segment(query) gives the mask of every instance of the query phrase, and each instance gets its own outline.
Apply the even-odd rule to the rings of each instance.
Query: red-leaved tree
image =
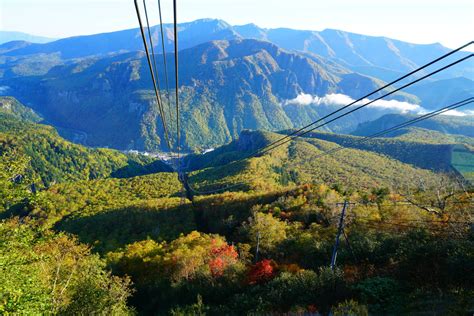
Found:
[[[209,261],[209,266],[211,273],[213,277],[218,277],[222,276],[225,270],[231,265],[236,263],[238,259],[238,254],[234,247],[235,246],[225,244],[223,245],[211,248],[210,254],[211,258]]]
[[[274,277],[276,272],[276,264],[273,260],[265,259],[258,262],[251,267],[248,273],[247,278],[249,284],[254,284],[266,282]]]

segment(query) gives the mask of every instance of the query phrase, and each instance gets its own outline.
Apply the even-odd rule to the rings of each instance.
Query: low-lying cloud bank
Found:
[[[454,116],[464,117],[465,116],[474,116],[474,110],[467,110],[463,111],[455,110],[450,110],[441,114],[441,115]]]
[[[282,105],[330,105],[343,106],[354,102],[355,100],[349,96],[342,94],[328,94],[322,97],[314,96],[302,93],[293,99],[284,101]],[[369,108],[373,108],[383,110],[391,110],[398,113],[408,113],[423,114],[427,112],[424,108],[419,105],[404,101],[390,100],[377,100],[366,107]],[[444,113],[442,115],[463,116],[473,114],[456,110],[452,110]],[[352,105],[354,106],[359,106],[371,101],[370,99],[365,99]]]
[[[8,86],[0,86],[0,95],[6,94],[10,89]]]

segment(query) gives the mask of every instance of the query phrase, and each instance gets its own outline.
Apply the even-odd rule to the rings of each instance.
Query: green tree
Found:
[[[39,227],[27,219],[12,219],[0,222],[0,313],[9,314],[15,314],[19,313],[30,314],[131,314],[130,308],[126,306],[127,299],[130,295],[130,283],[128,279],[115,277],[105,270],[105,263],[96,255],[91,254],[89,248],[82,244],[78,243],[76,239],[64,234],[57,234]]]
[[[286,239],[286,233],[288,226],[286,222],[280,220],[269,213],[255,212],[253,216],[249,221],[245,228],[248,230],[248,236],[251,241],[252,246],[256,249],[258,243],[259,252],[268,255],[275,251],[277,246]]]
[[[31,176],[28,172],[29,162],[30,159],[26,156],[13,149],[9,149],[0,153],[0,213],[6,210],[15,204],[20,202],[30,195],[29,186],[31,183]]]
[[[338,304],[335,308],[332,309],[332,314],[335,316],[368,316],[368,310],[366,306],[360,304],[353,300],[348,300]]]

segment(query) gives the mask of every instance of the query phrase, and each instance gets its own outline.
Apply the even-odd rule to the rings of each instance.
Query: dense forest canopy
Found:
[[[472,310],[474,297],[472,262],[474,258],[474,204],[472,187],[462,173],[445,172],[455,165],[453,152],[460,151],[456,162],[469,161],[471,139],[466,136],[447,139],[438,134],[416,129],[391,138],[378,139],[366,144],[356,137],[327,134],[311,134],[261,156],[245,159],[248,154],[282,136],[278,134],[246,131],[236,141],[203,155],[190,155],[185,159],[192,200],[185,199],[181,182],[169,166],[150,157],[126,155],[113,150],[91,149],[64,141],[51,127],[36,124],[31,118],[5,113],[2,118],[0,172],[0,232],[0,312],[8,314],[27,313],[74,314],[78,313],[190,315],[207,314],[329,313],[336,315],[401,314],[417,311],[448,314],[457,314]],[[329,267],[344,200],[348,202],[334,271]],[[334,156],[320,157],[323,152],[341,146],[347,147]],[[433,159],[426,166],[412,152],[419,152]],[[418,133],[429,135],[423,143],[412,140]]]

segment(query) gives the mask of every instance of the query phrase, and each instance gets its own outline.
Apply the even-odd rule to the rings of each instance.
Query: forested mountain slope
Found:
[[[177,174],[164,172],[122,179],[109,178],[58,183],[34,193],[30,190],[35,165],[25,160],[22,147],[9,145],[0,149],[0,171],[0,259],[7,263],[5,273],[0,276],[0,291],[7,294],[0,307],[12,313],[27,311],[47,313],[51,308],[73,314],[86,310],[92,314],[106,311],[123,315],[134,309],[140,313],[170,313],[193,314],[204,311],[218,314],[302,311],[310,313],[337,310],[400,314],[429,309],[439,311],[471,311],[470,293],[459,289],[472,289],[470,265],[474,257],[470,227],[472,223],[472,192],[460,189],[454,180],[436,172],[415,167],[376,153],[352,148],[339,151],[337,155],[320,157],[324,151],[340,147],[336,143],[323,140],[319,136],[299,139],[259,157],[232,162],[278,138],[281,134],[244,131],[240,138],[205,155],[188,157],[189,183],[199,190],[223,189],[234,192],[195,194],[193,201],[182,201]],[[110,171],[106,159],[124,155],[117,152],[83,148],[60,139],[51,128],[16,118],[10,113],[3,116],[1,137],[30,140],[28,135],[47,134],[31,140],[52,147],[52,152],[37,148],[53,162],[60,161],[61,174],[72,179],[84,179],[72,165],[82,158],[88,166],[99,156],[106,160],[96,165],[106,178]],[[351,246],[341,242],[335,271],[328,269],[342,205],[345,200],[351,203],[346,217],[344,236]],[[420,151],[430,148],[406,140]],[[357,143],[357,137],[340,136],[350,143]],[[431,271],[428,277],[418,271]],[[25,176],[17,181],[17,174]]]
[[[387,140],[378,140],[372,144],[359,143],[357,138],[344,135],[314,133],[282,146],[260,157],[243,160],[257,149],[283,136],[278,134],[255,132],[243,132],[239,139],[210,153],[198,156],[188,156],[188,169],[197,171],[190,173],[189,183],[196,189],[196,193],[225,189],[228,185],[231,190],[251,189],[260,190],[271,190],[272,188],[303,183],[322,183],[338,185],[355,189],[379,186],[393,187],[399,185],[399,176],[401,172],[409,177],[405,182],[415,187],[420,180],[431,182],[443,176],[428,170],[451,171],[450,161],[452,145],[415,144],[410,142]],[[331,155],[323,156],[324,152],[339,147],[339,144],[348,148]]]
[[[352,73],[340,66],[328,65],[322,60],[283,50],[270,43],[253,40],[234,40],[209,42],[181,51],[180,79],[183,146],[187,148],[211,147],[229,142],[243,129],[279,130],[293,127],[317,117],[317,113],[295,121],[295,109],[291,106],[282,106],[287,100],[295,98],[302,93],[323,96],[329,93],[341,93],[356,97],[373,90],[383,84],[379,80]],[[38,77],[19,77],[1,82],[9,87],[9,92],[24,102],[30,104],[50,122],[63,128],[80,131],[87,135],[87,145],[108,146],[121,149],[167,150],[163,140],[163,130],[154,97],[148,67],[142,53],[128,53],[110,57],[88,59],[52,69],[46,75]],[[413,96],[396,93],[395,98],[402,100],[416,100]],[[174,127],[174,122],[167,114],[169,125]],[[174,113],[165,103],[166,113]],[[163,93],[163,99],[167,102],[167,94]],[[163,75],[159,80],[165,83]]]
[[[35,123],[35,122],[39,122],[42,120],[40,116],[30,108],[25,106],[19,102],[15,98],[9,97],[0,97],[0,114],[10,116],[16,119],[21,120],[27,121]]]
[[[408,128],[397,131],[399,133],[393,133],[385,136],[388,137],[395,137],[402,140],[418,142],[421,140],[426,143],[445,144],[453,143],[456,144],[462,144],[471,146],[471,148],[474,148],[474,138],[457,134],[446,134],[442,132],[421,128],[415,127],[411,127],[413,128]]]
[[[301,96],[313,98],[335,93],[357,98],[399,75],[449,51],[439,44],[417,45],[381,37],[372,37],[335,30],[311,31],[284,29],[264,29],[252,24],[241,26],[232,26],[222,20],[204,19],[180,25],[181,64],[180,69],[183,122],[183,147],[190,149],[202,149],[224,144],[237,137],[242,129],[278,130],[300,126],[316,120],[334,108],[333,104],[320,106],[287,102]],[[144,56],[138,28],[116,32],[67,38],[44,44],[35,44],[17,41],[0,45],[0,94],[14,96],[35,110],[69,139],[86,145],[152,151],[167,150],[161,125]],[[472,83],[472,67],[469,63],[446,71],[432,81],[416,85],[405,93],[396,94],[392,98],[412,103],[401,105],[415,108],[420,103],[428,108],[434,108],[452,100],[454,96],[469,95],[469,87]],[[393,110],[382,108],[363,111],[329,127],[332,132],[351,132],[359,123],[374,119]],[[172,48],[171,25],[165,25],[165,44],[168,51]],[[159,27],[151,27],[155,43],[159,43]],[[112,133],[116,130],[123,131],[118,137]],[[164,86],[163,70],[159,81]],[[459,57],[466,56],[467,52],[458,52]],[[156,56],[161,69],[161,56]],[[170,63],[174,55],[167,53]]]
[[[472,145],[474,138],[460,135],[450,135],[435,133],[430,133],[425,130],[412,130],[412,132],[395,138],[374,138],[367,140],[361,137],[358,137],[328,133],[309,133],[304,137],[314,137],[334,142],[344,147],[355,148],[363,150],[376,152],[415,166],[421,168],[438,171],[458,173],[472,184],[474,169],[474,149]],[[442,123],[444,118],[440,118]],[[404,133],[400,129],[399,133]]]
[[[412,141],[408,142],[392,138],[375,138],[366,140],[362,137],[351,136],[347,135],[341,135],[330,133],[325,133],[311,132],[304,137],[316,138],[336,143],[344,147],[355,148],[367,151],[373,151],[421,168],[440,171],[449,171],[451,167],[451,152],[454,147],[452,144],[435,144],[425,143],[421,141],[414,142]]]
[[[473,78],[459,77],[446,79],[431,82],[427,82],[407,88],[406,92],[416,95],[421,101],[424,108],[429,109],[437,109],[454,102],[472,97],[474,97],[474,83]],[[471,103],[470,105],[464,106],[463,109],[474,109],[474,107]]]
[[[418,122],[412,125],[415,127],[436,131],[446,134],[459,135],[463,135],[469,137],[474,137],[474,115],[459,116],[443,116],[441,115]],[[375,133],[392,127],[407,121],[416,117],[411,115],[393,114],[387,114],[373,121],[361,123],[352,134],[362,136],[368,136]]]
[[[107,149],[91,149],[69,142],[60,137],[53,127],[35,123],[29,120],[30,116],[37,120],[38,117],[16,101],[10,98],[1,98],[0,103],[4,105],[0,108],[0,153],[7,153],[13,151],[17,151],[27,156],[35,173],[44,185],[48,186],[53,183],[89,179],[101,178],[110,176],[125,177],[162,171],[169,171],[170,167],[163,163],[154,159],[137,155],[127,155],[115,150]],[[11,103],[16,114],[2,113],[2,108]],[[22,119],[26,115],[27,119]]]

